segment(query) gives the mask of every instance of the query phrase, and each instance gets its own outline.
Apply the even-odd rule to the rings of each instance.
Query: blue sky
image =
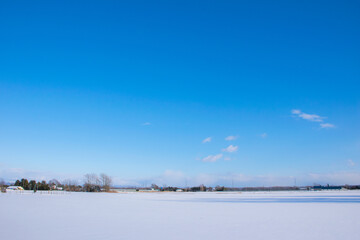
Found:
[[[37,178],[80,178],[85,172],[107,173],[115,178],[117,185],[144,185],[152,183],[180,185],[204,183],[208,185],[225,184],[235,181],[235,186],[280,185],[293,184],[295,177],[299,184],[325,183],[336,184],[360,184],[360,28],[360,4],[355,1],[108,1],[2,1],[0,9],[0,176],[9,181],[22,177]]]

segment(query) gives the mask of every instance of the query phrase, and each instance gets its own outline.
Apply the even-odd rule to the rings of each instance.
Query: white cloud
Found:
[[[293,113],[291,114],[300,114],[301,112],[301,111],[297,109],[293,109],[291,112]]]
[[[152,124],[150,122],[146,122],[141,125],[143,126],[148,126]]]
[[[228,147],[222,150],[222,151],[232,153],[232,152],[236,152],[238,150],[238,146],[229,145]]]
[[[259,136],[262,138],[267,138],[268,134],[267,133],[263,133]]]
[[[220,159],[222,158],[223,154],[219,154],[215,155],[210,155],[202,159],[203,162],[215,162]]]
[[[309,114],[305,113],[300,110],[296,109],[293,109],[291,112],[292,114],[297,116],[298,117],[308,121],[316,122],[320,122],[320,128],[334,128],[337,127],[333,124],[329,123],[324,123],[324,119],[326,119],[326,117],[322,117],[318,115],[314,114]]]
[[[326,123],[321,123],[320,126],[322,128],[335,128],[335,125],[334,124]]]
[[[209,137],[205,138],[202,142],[203,143],[211,142],[212,138],[213,137]]]
[[[351,159],[348,159],[347,162],[349,167],[353,167],[357,164]]]
[[[237,136],[228,136],[224,139],[227,141],[232,141],[237,139]]]
[[[319,116],[320,115],[312,114],[302,113],[298,115],[300,117],[306,120],[316,122],[323,122],[323,117]]]
[[[296,109],[294,109],[290,112],[295,115],[296,115],[301,118],[305,120],[316,122],[323,122],[323,119],[326,117],[322,117],[318,115],[314,114],[309,114],[305,113],[300,110]]]

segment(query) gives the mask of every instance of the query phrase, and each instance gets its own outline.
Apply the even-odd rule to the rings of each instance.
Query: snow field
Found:
[[[7,240],[84,239],[88,240],[97,239],[108,240],[122,239],[126,240],[139,239],[159,240],[164,239],[204,239],[208,240],[223,239],[235,240],[244,239],[325,239],[330,240],[334,239],[349,240],[357,239],[360,235],[360,191],[330,191],[328,192],[282,192],[230,193],[81,193],[59,194],[24,194],[8,193],[0,194],[0,204],[1,208],[0,221],[2,231],[0,238]]]

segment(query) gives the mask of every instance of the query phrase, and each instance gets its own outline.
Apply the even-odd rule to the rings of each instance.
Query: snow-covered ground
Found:
[[[250,193],[64,193],[60,194],[6,193],[0,194],[0,224],[1,228],[0,239],[9,240],[63,240],[82,239],[87,240],[127,239],[149,240],[204,239],[208,240],[217,239],[225,240],[256,239],[292,240],[296,239],[307,240],[315,239],[338,240],[350,240],[359,239],[360,233],[360,191],[330,191],[328,192],[276,192],[268,193],[264,192]]]

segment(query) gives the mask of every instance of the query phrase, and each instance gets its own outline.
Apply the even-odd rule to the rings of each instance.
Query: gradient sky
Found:
[[[337,184],[360,184],[360,5],[357,1],[22,1],[5,0],[0,3],[0,177],[10,181],[23,177],[46,179],[54,177],[81,179],[82,174],[104,172],[114,177],[117,185],[146,185],[152,182],[180,186],[188,184],[229,185],[232,181],[237,186],[276,185],[292,185],[296,177],[298,184],[324,183]]]

